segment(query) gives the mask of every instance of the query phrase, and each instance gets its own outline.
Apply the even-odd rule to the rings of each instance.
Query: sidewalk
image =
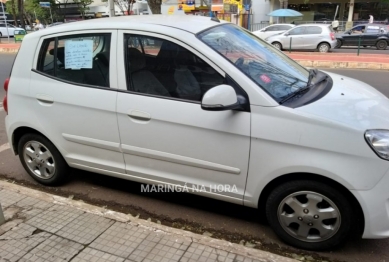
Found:
[[[301,64],[306,67],[315,68],[337,68],[362,69],[389,70],[389,52],[386,54],[360,54],[358,57],[356,53],[332,53],[304,52],[295,52],[289,53],[289,51],[284,51],[284,53]],[[4,43],[4,40],[3,43],[0,43],[0,53],[16,53],[20,47],[20,43]]]
[[[6,223],[0,226],[0,261],[72,261],[76,262],[91,261],[110,261],[115,262],[128,261],[153,261],[160,262],[183,261],[278,262],[290,262],[294,260],[263,251],[189,232],[157,224],[128,215],[94,206],[77,201],[45,193],[6,182],[0,180],[0,202],[3,207]]]
[[[356,53],[329,53],[307,52],[294,52],[290,53],[285,51],[285,54],[297,61],[302,65],[306,67],[329,68],[338,68],[361,69],[368,69],[389,70],[389,52],[386,54],[360,54],[358,57]]]

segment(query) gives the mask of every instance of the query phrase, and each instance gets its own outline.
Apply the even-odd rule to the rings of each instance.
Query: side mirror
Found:
[[[239,104],[237,95],[233,87],[226,85],[219,85],[208,90],[204,95],[202,101],[201,106],[203,110],[212,111],[220,111],[236,109],[240,108],[240,104]]]
[[[266,30],[267,29],[264,29],[260,30],[260,32],[265,32]]]
[[[289,33],[285,33],[284,36],[289,36],[290,34]]]

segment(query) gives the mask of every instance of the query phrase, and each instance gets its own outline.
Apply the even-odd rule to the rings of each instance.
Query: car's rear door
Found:
[[[301,37],[303,37],[304,45],[303,44],[304,49],[308,49],[313,50],[317,48],[319,43],[323,41],[324,39],[324,35],[322,35],[322,28],[318,26],[306,26],[305,29],[305,34]]]
[[[30,95],[26,101],[31,104],[31,109],[35,114],[35,119],[31,119],[31,122],[44,129],[44,132],[57,147],[71,166],[92,171],[97,170],[103,172],[124,173],[124,162],[120,147],[120,142],[116,114],[117,83],[116,70],[116,44],[117,30],[90,30],[70,32],[59,34],[52,34],[41,39],[31,74]]]

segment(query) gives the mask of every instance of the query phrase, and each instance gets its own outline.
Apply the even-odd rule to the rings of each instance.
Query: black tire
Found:
[[[337,247],[344,243],[355,228],[354,220],[357,221],[356,216],[359,214],[352,208],[353,206],[343,193],[337,189],[321,182],[306,180],[298,180],[284,183],[275,188],[268,197],[266,203],[266,214],[268,221],[272,228],[281,240],[292,246],[308,250],[313,250],[317,251],[322,250],[326,250]],[[299,239],[297,235],[293,236],[293,226],[301,224],[305,226],[307,225],[319,228],[324,222],[317,220],[316,224],[313,225],[305,223],[316,223],[313,219],[314,210],[310,210],[308,214],[303,216],[303,218],[296,213],[294,217],[298,216],[298,220],[303,219],[297,223],[292,222],[289,226],[292,230],[288,231],[284,229],[285,225],[282,225],[279,218],[279,208],[285,199],[289,198],[291,194],[294,194],[307,191],[312,192],[323,196],[327,198],[335,204],[340,214],[338,222],[339,228],[332,233],[331,237],[317,242],[310,242]],[[310,231],[315,229],[309,229],[308,236],[315,231]],[[299,225],[296,231],[297,232],[300,226]],[[304,209],[305,214],[306,209]]]
[[[31,177],[38,182],[42,184],[52,186],[59,185],[65,181],[70,169],[66,162],[59,151],[57,149],[48,139],[38,134],[31,133],[23,135],[19,141],[18,146],[18,150],[19,158],[24,168]],[[24,150],[27,145],[33,142],[37,142],[48,150],[51,155],[51,157],[45,161],[42,159],[43,162],[39,163],[39,164],[47,162],[55,168],[51,175],[47,178],[42,178],[40,177],[30,169],[27,163],[27,157],[31,161],[31,157],[26,154]],[[32,165],[38,165],[32,159],[31,163],[35,163]],[[39,161],[39,157],[38,159],[35,161]],[[35,154],[39,153],[32,153]],[[34,151],[37,152],[37,150]]]
[[[277,42],[273,42],[272,45],[276,48],[280,50],[283,50],[282,45],[281,43]]]
[[[320,43],[317,48],[318,51],[322,53],[326,53],[330,51],[331,48],[329,44],[325,43]]]
[[[336,48],[341,48],[342,44],[342,41],[338,39],[337,38],[337,43]]]
[[[376,44],[376,48],[379,50],[386,50],[388,45],[387,41],[385,40],[379,40]]]

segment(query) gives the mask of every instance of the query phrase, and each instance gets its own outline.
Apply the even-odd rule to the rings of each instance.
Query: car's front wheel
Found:
[[[282,50],[282,46],[281,43],[277,42],[273,42],[272,45],[276,48],[280,50]]]
[[[67,176],[69,171],[69,167],[56,147],[46,138],[38,134],[27,134],[22,136],[18,144],[18,152],[21,163],[30,176],[41,184],[50,185],[57,185],[63,182]]]
[[[306,180],[299,180],[284,183],[275,188],[270,194],[266,203],[266,212],[268,221],[275,232],[282,240],[291,245],[300,248],[310,250],[326,250],[337,246],[343,243],[352,231],[353,227],[353,222],[357,220],[355,216],[356,213],[351,204],[344,194],[337,189],[321,182]]]
[[[376,44],[376,48],[379,50],[386,50],[388,45],[387,41],[383,40],[379,40]]]

